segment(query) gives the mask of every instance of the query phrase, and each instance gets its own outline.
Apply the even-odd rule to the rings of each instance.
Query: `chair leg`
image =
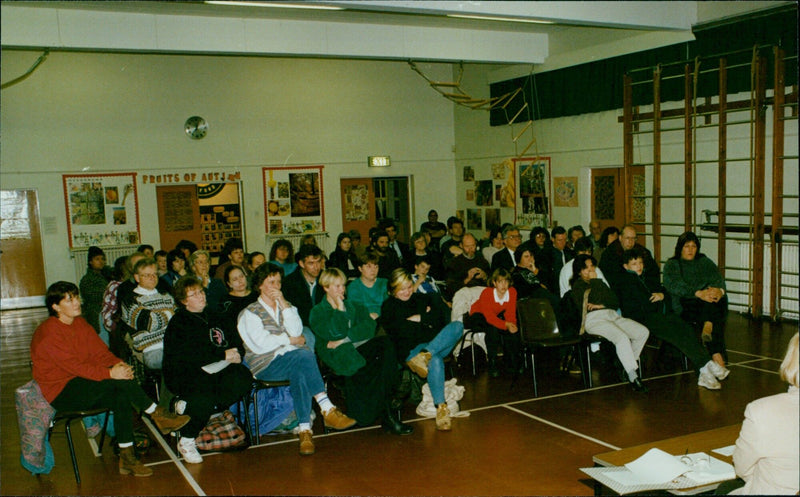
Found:
[[[477,375],[476,369],[475,354],[475,347],[474,334],[473,332],[472,339],[471,353],[472,357],[472,364],[473,376]]]
[[[70,452],[74,473],[76,479],[76,483],[80,485],[81,481],[77,461],[74,449],[73,441],[71,433],[71,423],[74,418],[67,418],[65,421],[65,431]]]
[[[106,431],[108,424],[109,417],[111,416],[111,411],[107,411],[105,414],[105,417],[101,434],[101,437],[98,446],[98,455],[102,455],[102,451],[105,439]]]
[[[587,342],[586,347],[586,361],[587,367],[586,369],[588,388],[593,388],[593,382],[591,364],[591,344]]]
[[[534,397],[538,397],[538,389],[536,377],[535,364],[535,357],[533,353],[531,353],[531,368],[533,380],[534,390]]]

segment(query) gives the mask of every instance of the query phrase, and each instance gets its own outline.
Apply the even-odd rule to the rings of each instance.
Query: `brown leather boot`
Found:
[[[133,474],[134,476],[141,477],[150,477],[153,473],[152,469],[143,465],[136,457],[133,446],[120,448],[119,473],[123,475]]]
[[[299,453],[302,455],[313,455],[315,452],[315,447],[312,439],[313,436],[311,431],[306,430],[299,432],[299,442],[300,440]]]
[[[190,421],[190,417],[186,415],[178,415],[171,413],[159,405],[153,413],[149,415],[151,419],[157,426],[161,433],[165,435],[178,430]]]

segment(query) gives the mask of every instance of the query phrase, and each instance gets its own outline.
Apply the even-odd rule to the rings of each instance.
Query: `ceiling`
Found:
[[[693,39],[692,26],[792,2],[750,1],[699,2],[674,1],[520,2],[494,1],[302,1],[303,6],[336,6],[345,10],[322,10],[234,5],[214,5],[199,1],[2,2],[2,48],[48,48],[52,50],[82,50],[175,53],[250,54],[280,56],[362,58],[536,65],[541,71]],[[448,17],[453,14],[486,16],[497,20],[483,20]],[[547,24],[524,22],[533,20],[551,22]]]

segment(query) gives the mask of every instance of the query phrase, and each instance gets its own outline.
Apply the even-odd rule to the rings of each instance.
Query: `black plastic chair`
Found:
[[[538,397],[538,386],[536,377],[535,358],[536,351],[540,349],[571,347],[573,350],[577,350],[580,358],[584,388],[588,388],[587,377],[591,378],[590,362],[586,360],[588,343],[583,335],[564,335],[559,328],[555,313],[548,299],[528,298],[519,300],[517,304],[517,311],[520,336],[526,356],[530,355],[531,363],[531,369],[534,386],[534,396]]]
[[[270,381],[255,379],[251,390],[242,397],[239,402],[244,405],[243,411],[245,420],[246,430],[251,445],[256,444],[260,441],[260,427],[258,411],[258,393],[262,390],[281,387],[290,385],[289,380]],[[249,412],[249,405],[253,405],[254,420],[254,425],[251,424]],[[255,433],[253,433],[253,425],[255,428]]]
[[[65,431],[72,462],[76,483],[80,484],[81,480],[71,432],[71,424],[74,420],[83,418],[87,416],[93,416],[105,413],[106,414],[101,433],[101,437],[98,446],[98,456],[102,454],[102,448],[105,440],[106,430],[108,422],[110,410],[103,408],[78,411],[57,411],[53,420],[53,425],[50,429],[51,434],[56,423],[62,420],[65,420]]]

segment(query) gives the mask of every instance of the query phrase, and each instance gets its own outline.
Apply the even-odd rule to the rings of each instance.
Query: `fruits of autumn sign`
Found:
[[[324,215],[324,201],[322,175],[324,165],[317,166],[285,167],[262,167],[263,174],[265,207],[266,231],[270,234],[297,234],[309,232],[321,232],[325,230]]]

